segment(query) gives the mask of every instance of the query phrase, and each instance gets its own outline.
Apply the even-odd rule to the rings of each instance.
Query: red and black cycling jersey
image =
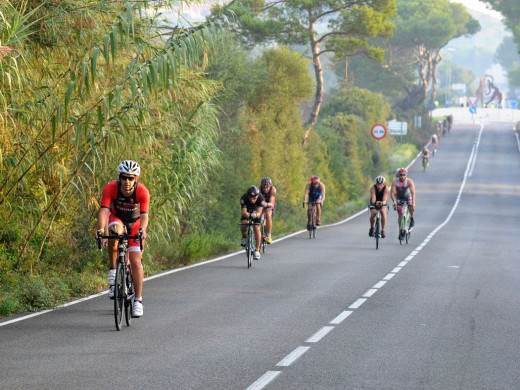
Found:
[[[124,222],[136,222],[140,217],[140,213],[148,213],[149,207],[149,201],[150,197],[149,192],[145,186],[139,182],[135,183],[134,190],[129,196],[124,195],[121,190],[121,184],[119,180],[116,180],[106,185],[103,191],[101,206],[103,208],[109,208],[112,213]]]

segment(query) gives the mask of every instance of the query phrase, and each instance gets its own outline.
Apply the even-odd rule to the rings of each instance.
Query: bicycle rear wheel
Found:
[[[266,238],[267,240],[266,233],[266,228],[265,219],[262,223],[261,228],[261,248],[263,253],[265,253],[265,250],[267,245]]]
[[[131,267],[129,266],[126,273],[126,285],[125,308],[125,317],[126,325],[129,326],[131,325],[133,314],[133,305],[135,298],[135,294],[133,284],[132,274]]]
[[[116,270],[116,275],[114,289],[114,312],[115,324],[118,331],[121,331],[122,320],[124,301],[125,279],[125,273],[123,264],[118,263]]]

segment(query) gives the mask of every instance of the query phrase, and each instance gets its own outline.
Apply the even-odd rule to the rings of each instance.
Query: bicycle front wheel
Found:
[[[318,206],[315,206],[313,213],[312,224],[312,228],[313,238],[316,238],[317,224],[316,225],[317,220],[316,207]]]
[[[133,305],[135,298],[135,294],[133,284],[133,279],[132,275],[131,266],[129,266],[126,273],[126,293],[124,307],[125,305],[125,317],[126,325],[129,326],[131,325],[133,314]]]
[[[400,224],[399,227],[399,239],[401,246],[403,242],[403,241],[405,238],[406,232],[405,228],[406,222],[406,218],[404,214],[403,214],[401,218]]]
[[[252,228],[251,226],[249,227],[247,243],[246,247],[247,255],[247,267],[250,268],[252,264],[253,250],[253,235]]]
[[[380,222],[379,218],[377,218],[375,224],[375,229],[374,234],[376,242],[376,250],[377,250],[379,245],[380,229]]]
[[[114,312],[115,324],[118,331],[121,330],[123,310],[124,305],[125,275],[125,268],[122,264],[118,263],[116,271],[116,275],[114,289]]]

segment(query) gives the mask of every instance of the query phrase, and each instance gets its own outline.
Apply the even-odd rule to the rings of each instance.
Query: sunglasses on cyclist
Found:
[[[399,174],[400,177],[406,176],[406,174]]]
[[[135,177],[126,176],[124,175],[120,175],[120,179],[121,181],[125,180],[130,181],[134,181],[135,179]]]

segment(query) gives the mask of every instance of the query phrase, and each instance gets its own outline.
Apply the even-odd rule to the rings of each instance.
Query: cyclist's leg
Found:
[[[136,299],[142,300],[143,284],[143,280],[144,274],[142,264],[142,253],[138,247],[132,246],[129,249],[129,258],[132,269],[133,280],[134,284],[135,292]]]
[[[369,217],[370,223],[370,228],[374,228],[375,218],[376,220],[377,210],[375,209],[370,209],[370,219]]]
[[[386,224],[387,208],[386,207],[382,207],[381,210],[381,229],[384,233],[385,230]]]
[[[408,209],[410,214],[411,219],[413,219],[414,215],[414,206],[412,202],[412,199],[411,194],[407,200],[408,205]]]
[[[402,204],[402,200],[398,199],[396,203],[397,203],[398,222],[398,226],[400,229],[401,225],[401,221],[403,216],[403,212],[404,212]]]
[[[253,228],[254,228],[255,244],[255,249],[256,251],[260,251],[262,237],[261,239],[261,226],[259,225],[254,225]],[[257,222],[256,219],[255,222]]]
[[[268,236],[270,236],[272,232],[272,223],[273,225],[272,218],[272,209],[267,209],[265,210],[266,222],[266,232]]]
[[[124,230],[123,229],[124,224],[120,219],[116,217],[112,214],[109,215],[108,230],[108,234],[111,235],[122,234]],[[114,239],[115,240],[108,240],[108,253],[110,265],[110,269],[115,269],[117,261],[117,252],[118,240]]]
[[[140,245],[138,241],[131,239],[133,240],[129,240],[129,258],[132,269],[133,279],[136,299],[140,301],[142,300],[142,290],[144,274],[142,264],[142,253],[140,250]],[[131,227],[129,230],[129,235],[137,235],[140,227],[140,220],[137,220]],[[144,249],[144,241],[143,243],[143,251]]]
[[[316,224],[319,225],[321,224],[321,219],[322,205],[321,201],[323,197],[320,193],[319,199],[319,203],[316,204],[317,210],[317,219]]]

